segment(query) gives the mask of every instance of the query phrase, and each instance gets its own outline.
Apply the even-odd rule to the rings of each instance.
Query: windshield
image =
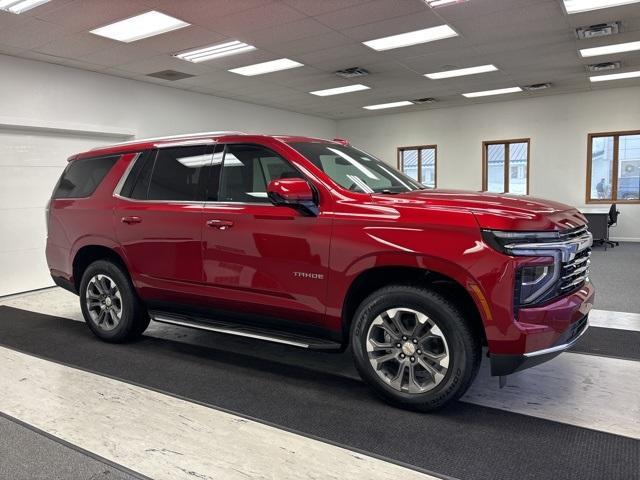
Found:
[[[295,142],[290,145],[328,175],[334,181],[344,188],[361,193],[396,193],[412,191],[427,188],[374,157],[353,147],[330,143]]]

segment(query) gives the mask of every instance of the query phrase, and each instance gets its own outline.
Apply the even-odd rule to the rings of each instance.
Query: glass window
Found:
[[[323,171],[335,182],[346,189],[363,193],[397,193],[425,188],[404,174],[399,172],[392,167],[365,152],[349,146],[331,143],[311,142],[291,143],[291,145],[317,167]]]
[[[270,203],[267,194],[267,184],[273,180],[284,178],[302,178],[301,174],[288,162],[274,152],[262,146],[247,144],[231,144],[226,146],[220,182],[219,201]]]
[[[640,132],[621,132],[619,133],[595,134],[590,135],[588,175],[587,201],[609,203],[619,201],[637,203],[640,199]]]
[[[120,156],[110,156],[104,157],[76,160],[69,162],[57,184],[54,190],[53,198],[79,198],[90,197]]]
[[[591,199],[612,199],[612,193],[613,162],[614,158],[614,137],[611,136],[607,137],[597,137],[593,138],[592,146],[591,165]]]
[[[483,183],[483,190],[498,193],[508,193],[524,195],[528,194],[528,182],[529,140],[506,140],[508,141],[488,142],[483,143],[484,170]]]
[[[207,146],[193,146],[189,147],[168,148],[158,150],[148,191],[147,200],[191,201],[197,200],[200,180],[205,168],[211,163],[212,155],[207,152]]]
[[[146,167],[153,167],[153,159],[155,155],[155,151],[148,150],[139,154],[139,155],[135,160],[133,165],[120,191],[120,196],[128,198],[133,198],[132,193],[139,177],[145,168],[149,169],[148,178],[150,178],[150,168]],[[148,180],[144,188],[144,198],[146,198],[146,194],[148,187]]]
[[[640,199],[640,134],[635,135],[621,135],[619,138],[619,145],[618,149],[619,155],[617,189],[617,198],[625,200],[636,200]]]
[[[436,146],[417,146],[415,147],[402,147],[398,149],[398,166],[401,171],[414,180],[418,181],[426,187],[431,188],[436,188],[436,163],[437,157]]]

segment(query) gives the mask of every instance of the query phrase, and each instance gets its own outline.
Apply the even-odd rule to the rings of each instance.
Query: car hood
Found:
[[[557,202],[534,197],[505,194],[485,193],[460,190],[438,190],[420,190],[393,195],[377,194],[373,195],[376,201],[387,204],[391,203],[398,207],[404,206],[408,207],[429,209],[433,208],[444,209],[466,210],[474,214],[481,228],[503,230],[560,230],[577,227],[586,224],[586,219],[576,208]]]

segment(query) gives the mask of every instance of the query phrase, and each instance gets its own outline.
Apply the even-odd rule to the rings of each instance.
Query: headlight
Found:
[[[507,255],[516,256],[549,257],[549,263],[540,265],[525,265],[518,268],[515,281],[514,303],[516,307],[532,304],[543,299],[558,281],[561,268],[560,252],[551,246],[560,239],[558,231],[538,232],[515,232],[483,230],[482,234],[485,242],[493,248]],[[539,246],[549,244],[549,249],[540,248]],[[529,249],[531,245],[536,245],[536,249]]]

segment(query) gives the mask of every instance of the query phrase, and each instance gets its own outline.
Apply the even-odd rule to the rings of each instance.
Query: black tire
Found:
[[[480,340],[457,308],[445,297],[428,289],[412,286],[394,285],[377,290],[362,302],[354,317],[351,330],[351,343],[356,367],[363,380],[386,402],[402,408],[423,411],[435,410],[462,396],[472,383],[480,366],[482,349]],[[423,342],[435,340],[441,356],[446,351],[448,364],[445,373],[436,379],[435,375],[427,375],[428,370],[420,365],[417,354],[407,355],[403,352],[419,347],[420,343],[401,348],[385,348],[380,353],[391,356],[390,367],[386,367],[387,363],[372,365],[367,347],[370,330],[385,337],[379,342],[405,346],[402,339],[395,344],[385,329],[380,327],[380,319],[386,311],[394,309],[409,309],[426,315],[431,323],[435,324],[445,340],[441,342],[439,336],[431,337]],[[397,362],[400,370],[400,362],[407,363],[408,372],[403,368],[403,373],[394,378],[400,378],[400,387],[394,387],[388,377],[393,377],[393,368]],[[416,392],[416,383],[411,381],[411,373],[419,374],[429,390]],[[431,363],[425,356],[420,356],[423,362],[441,369],[440,365]],[[414,389],[413,393],[408,392],[409,382]],[[400,318],[405,314],[411,316],[411,312],[402,312]],[[407,387],[403,388],[403,380],[406,379]],[[404,343],[412,343],[411,337]],[[375,358],[379,353],[371,353]],[[417,326],[419,317],[415,316]],[[402,361],[399,356],[404,354]],[[426,328],[430,333],[432,328]]]
[[[95,335],[106,342],[119,343],[134,340],[140,337],[150,323],[150,318],[145,307],[138,297],[127,273],[121,266],[107,260],[99,260],[90,264],[84,272],[81,280],[79,293],[81,309],[86,323]],[[95,277],[102,278],[108,278],[109,284],[117,288],[119,296],[119,302],[114,297],[113,308],[119,307],[118,312],[120,316],[118,320],[114,321],[109,317],[110,326],[103,318],[101,324],[95,317],[100,308],[94,305],[89,306],[87,299],[87,289],[90,288],[92,296],[99,292],[96,287],[96,282],[90,283]],[[103,303],[100,299],[92,301]]]

